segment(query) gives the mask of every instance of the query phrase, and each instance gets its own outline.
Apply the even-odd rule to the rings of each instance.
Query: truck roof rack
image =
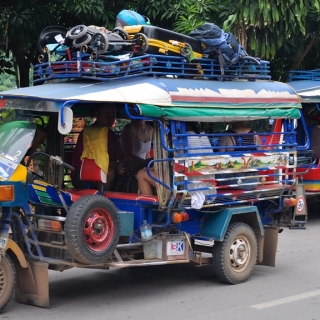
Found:
[[[80,53],[76,60],[66,61],[68,60],[41,63],[34,66],[34,83],[42,83],[51,80],[76,79],[86,79],[104,81],[134,77],[144,76],[198,79],[226,80],[243,79],[251,81],[260,80],[271,80],[270,71],[270,61],[259,60],[259,65],[252,61],[246,60],[230,65],[226,65],[222,71],[218,60],[209,58],[195,59],[189,62],[184,57],[176,56],[147,54],[135,57],[119,56],[100,56],[95,60],[91,59],[87,56],[82,57]]]
[[[308,80],[320,80],[320,69],[315,69],[313,70],[293,70],[289,72],[289,81]]]

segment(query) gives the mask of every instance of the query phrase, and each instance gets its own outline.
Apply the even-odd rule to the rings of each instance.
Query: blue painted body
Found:
[[[14,187],[14,200],[12,201],[0,201],[0,207],[8,207],[21,206],[28,202],[29,197],[29,193],[27,184],[23,182],[2,181],[1,181],[0,183],[2,186],[9,185]]]
[[[226,208],[214,214],[207,216],[201,229],[200,235],[205,237],[212,238],[217,241],[223,241],[226,232],[233,215],[237,215],[252,214],[255,218],[259,225],[260,233],[263,237],[264,233],[264,230],[259,214],[258,210],[256,206],[247,206],[243,207],[234,207]]]

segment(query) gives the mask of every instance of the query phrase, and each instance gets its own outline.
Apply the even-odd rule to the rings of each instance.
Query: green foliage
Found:
[[[5,72],[6,76],[1,78],[2,89],[8,85],[6,81],[8,74],[14,74],[13,61],[6,57],[11,52],[14,57],[17,68],[18,81],[24,86],[29,85],[28,70],[37,60],[36,44],[41,30],[50,25],[59,25],[67,27],[72,27],[79,24],[104,26],[110,29],[114,27],[116,16],[122,9],[133,9],[150,18],[152,24],[186,34],[206,21],[214,22],[225,30],[234,33],[239,41],[250,55],[272,60],[272,74],[275,79],[284,80],[288,71],[293,68],[302,68],[313,69],[320,65],[319,35],[320,7],[320,0],[172,0],[168,1],[160,0],[119,0],[115,1],[97,0],[49,0],[45,1],[35,0],[12,0],[0,2],[0,29],[4,31],[0,33],[0,76]]]
[[[15,88],[16,84],[15,81],[15,77],[4,73],[1,73],[0,76],[0,92],[3,91],[9,90]]]
[[[296,37],[308,37],[308,22],[313,18],[309,15],[310,11],[314,16],[319,15],[320,0],[239,0],[232,6],[227,6],[224,15],[227,14],[228,16],[223,26],[226,31],[231,31],[237,35],[240,41],[250,54],[254,55],[267,59],[274,58],[278,50],[284,46],[287,40],[292,41]]]
[[[219,18],[218,14],[219,6],[226,1],[222,0],[179,0],[164,1],[158,0],[138,0],[136,8],[138,12],[147,16],[148,16],[152,24],[165,28],[171,29],[186,34],[206,21],[217,21],[219,24]]]

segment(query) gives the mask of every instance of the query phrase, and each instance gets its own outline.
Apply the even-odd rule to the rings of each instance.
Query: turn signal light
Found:
[[[172,220],[174,223],[180,223],[182,220],[182,216],[181,214],[176,212],[177,213],[173,213]]]
[[[0,201],[4,202],[7,201],[13,201],[14,199],[14,186],[12,185],[3,185],[1,186],[0,187]]]
[[[173,213],[172,220],[175,223],[180,223],[180,222],[189,220],[189,214],[183,211],[184,212],[179,213],[177,212]]]
[[[285,198],[283,202],[284,204],[284,206],[296,206],[297,202],[297,199],[293,198]]]
[[[60,232],[62,229],[61,223],[60,221],[56,221],[41,219],[38,220],[38,225],[39,229],[49,231],[55,231]]]

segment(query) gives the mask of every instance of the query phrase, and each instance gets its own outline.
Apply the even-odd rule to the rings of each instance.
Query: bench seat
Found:
[[[131,201],[138,202],[142,204],[158,205],[159,201],[157,196],[147,195],[133,193],[117,192],[108,191],[104,192],[105,197],[106,197],[112,200],[118,200]],[[98,190],[94,189],[65,189],[64,191],[70,194],[73,202],[80,198],[81,197],[87,195],[93,195],[98,193]]]

